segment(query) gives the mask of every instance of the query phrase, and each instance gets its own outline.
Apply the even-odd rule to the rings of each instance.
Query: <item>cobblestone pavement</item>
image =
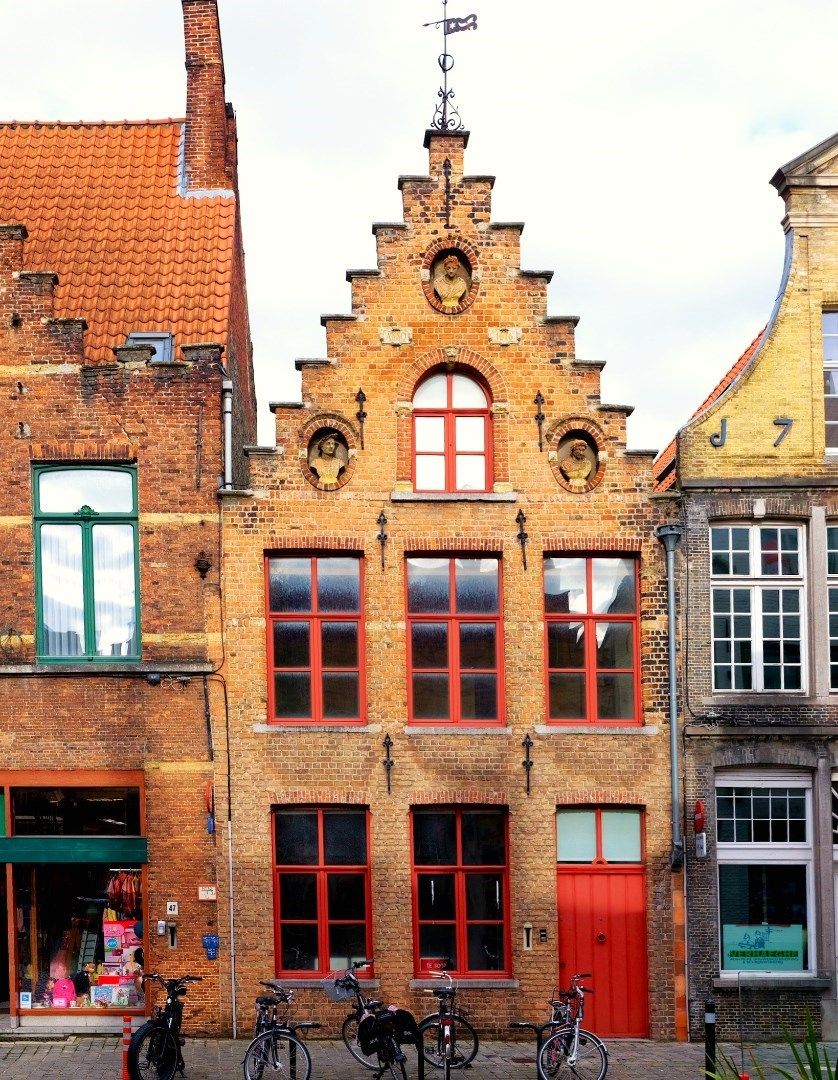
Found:
[[[73,1037],[49,1042],[27,1040],[13,1041],[7,1035],[0,1043],[0,1080],[119,1080],[121,1073],[120,1043],[118,1039]],[[608,1080],[703,1080],[703,1046],[699,1044],[658,1043],[635,1040],[612,1040],[609,1044]],[[189,1039],[184,1050],[187,1080],[239,1080],[246,1041]],[[528,1080],[536,1077],[533,1044],[492,1042],[483,1045],[472,1067],[464,1073],[463,1080]],[[309,1040],[313,1063],[312,1080],[369,1080],[372,1074],[352,1062],[342,1043]],[[784,1046],[757,1046],[754,1051],[763,1063],[789,1064],[791,1057]],[[411,1079],[418,1075],[415,1060],[409,1063],[408,1074]],[[838,1053],[838,1044],[829,1044],[830,1059],[834,1062]],[[429,1068],[426,1073],[430,1080],[441,1075]],[[738,1048],[724,1047],[728,1051],[738,1057]],[[746,1049],[746,1069],[750,1065]]]

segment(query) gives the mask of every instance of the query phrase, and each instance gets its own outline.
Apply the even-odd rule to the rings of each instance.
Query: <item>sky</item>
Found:
[[[822,0],[706,0],[688,5],[667,0],[589,0],[584,4],[544,0],[449,0],[448,16],[477,15],[478,29],[448,39],[456,63],[449,80],[470,138],[465,172],[494,175],[493,218],[523,222],[522,268],[555,271],[549,294],[550,314],[578,314],[577,356],[606,362],[601,400],[637,406],[629,424],[629,446],[661,449],[765,324],[776,296],[783,261],[782,203],[768,181],[778,167],[838,130],[838,85],[834,77],[838,3]],[[219,0],[227,85],[238,118],[241,200],[262,444],[274,442],[269,402],[299,398],[294,359],[326,354],[320,314],[350,311],[346,269],[376,266],[371,222],[401,220],[398,175],[428,173],[423,137],[436,103],[440,34],[421,25],[441,16],[441,0]],[[20,120],[138,119],[182,116],[186,105],[180,0],[0,0],[0,116]]]

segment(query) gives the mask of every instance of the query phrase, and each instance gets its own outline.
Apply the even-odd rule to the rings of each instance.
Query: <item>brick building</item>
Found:
[[[428,176],[402,176],[404,221],[375,225],[377,267],[350,271],[351,314],[325,315],[326,357],[300,360],[302,401],[275,404],[276,447],[250,447],[250,487],[224,495],[225,669],[229,691],[238,1016],[246,1024],[259,978],[278,976],[299,990],[300,1010],[338,1027],[346,1009],[327,1005],[318,981],[356,959],[376,958],[367,975],[382,997],[425,1013],[432,970],[451,959],[479,1030],[505,1035],[510,1018],[542,1018],[547,994],[577,970],[594,972],[590,1025],[602,1034],[673,1038],[684,1030],[682,875],[673,873],[664,569],[653,526],[662,514],[651,498],[651,455],[626,450],[626,407],[600,402],[600,363],[575,356],[575,316],[547,315],[548,273],[520,267],[521,224],[491,221],[492,177],[464,174],[467,133],[430,132]]]
[[[836,1026],[834,845],[836,841],[836,736],[838,676],[838,512],[835,459],[838,442],[838,290],[834,271],[838,257],[838,135],[779,169],[771,181],[785,202],[786,257],[780,294],[767,325],[657,461],[658,489],[679,495],[684,532],[680,580],[684,726],[686,753],[685,802],[688,816],[699,799],[706,812],[706,853],[688,843],[689,1013],[694,1036],[701,1032],[704,997],[712,991],[718,1000],[721,1031],[728,1036],[738,1035],[740,983],[746,1037],[774,1037],[781,1022],[799,1030],[807,1008],[833,1037]]]
[[[223,730],[223,696],[217,678],[221,624],[219,486],[241,486],[239,446],[254,439],[255,413],[236,183],[236,122],[224,99],[224,73],[215,0],[183,0],[188,91],[186,120],[64,124],[0,123],[0,383],[5,404],[0,436],[0,763],[0,1000],[15,1025],[78,1029],[116,1025],[125,1011],[143,1011],[137,968],[202,974],[205,980],[190,1000],[198,1029],[218,1030],[221,999],[217,963],[206,958],[201,935],[218,931],[216,903],[198,901],[198,884],[216,884],[216,844],[206,825],[215,726]]]

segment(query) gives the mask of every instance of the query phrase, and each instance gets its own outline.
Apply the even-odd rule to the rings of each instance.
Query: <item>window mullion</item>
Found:
[[[763,646],[762,586],[752,585],[751,592],[752,625],[751,629],[752,655],[753,687],[754,691],[762,691],[764,687]]]
[[[93,540],[92,536],[93,522],[81,520],[82,548],[82,572],[83,608],[85,643],[85,656],[96,656],[95,601],[94,561],[93,554]]]

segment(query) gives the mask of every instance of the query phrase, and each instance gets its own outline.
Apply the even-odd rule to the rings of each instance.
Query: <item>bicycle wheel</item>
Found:
[[[368,1056],[364,1054],[358,1041],[358,1029],[359,1019],[356,1013],[352,1013],[345,1018],[341,1031],[342,1039],[347,1049],[354,1059],[367,1069],[374,1071],[379,1067],[376,1053]]]
[[[381,1070],[383,1076],[388,1076],[393,1080],[407,1080],[407,1074],[404,1060],[400,1061],[394,1060],[398,1050],[397,1044],[393,1043],[386,1055],[389,1060],[385,1061],[383,1055],[379,1056],[378,1060],[375,1066],[377,1070]]]
[[[575,1059],[573,1059],[574,1029],[572,1025],[560,1028],[542,1045],[537,1061],[538,1076],[543,1080],[602,1080],[606,1073],[608,1065],[606,1048],[599,1038],[586,1030],[580,1028]]]
[[[128,1052],[128,1069],[132,1080],[173,1080],[179,1062],[179,1048],[175,1037],[166,1025],[155,1021],[148,1021],[135,1032],[131,1039]]]
[[[247,1049],[243,1063],[244,1080],[260,1080],[278,1077],[288,1079],[291,1075],[291,1056],[296,1055],[296,1080],[309,1080],[312,1069],[311,1058],[307,1046],[299,1039],[286,1030],[271,1030],[263,1033],[251,1042]]]
[[[466,1068],[476,1056],[479,1048],[478,1036],[471,1024],[458,1014],[453,1014],[451,1018],[454,1030],[454,1044],[450,1067],[454,1069]],[[441,1042],[438,1015],[433,1014],[424,1018],[418,1026],[422,1037],[423,1055],[427,1063],[436,1068],[442,1068],[444,1060],[444,1049]]]

